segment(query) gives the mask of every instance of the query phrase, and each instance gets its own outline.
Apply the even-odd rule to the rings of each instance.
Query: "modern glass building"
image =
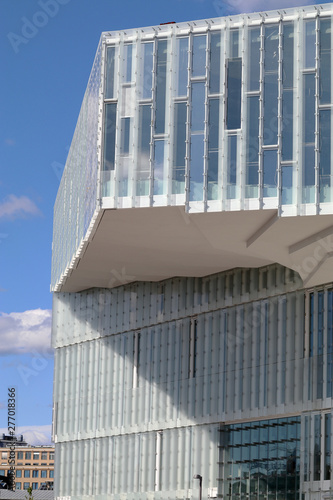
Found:
[[[99,500],[198,499],[202,477],[202,498],[290,500],[333,499],[332,411],[333,403],[333,152],[332,147],[333,79],[333,3],[307,7],[157,26],[102,34],[55,204],[52,273],[55,368],[53,432],[56,446],[55,493],[57,500],[89,498]]]

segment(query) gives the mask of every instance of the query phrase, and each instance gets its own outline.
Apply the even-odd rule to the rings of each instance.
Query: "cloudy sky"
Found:
[[[53,356],[50,346],[52,298],[49,294],[53,205],[101,32],[106,31],[153,25],[170,21],[183,21],[312,3],[295,0],[142,0],[125,0],[121,2],[113,0],[0,0],[0,55],[2,66],[0,101],[0,365],[0,432],[7,432],[7,387],[15,387],[17,395],[16,424],[20,433],[33,443],[49,443],[52,415],[52,392]]]

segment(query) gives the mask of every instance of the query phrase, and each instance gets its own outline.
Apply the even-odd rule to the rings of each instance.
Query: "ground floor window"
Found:
[[[292,500],[299,498],[300,482],[300,442],[301,422],[300,417],[289,417],[291,418],[274,419],[228,425],[222,426],[220,430],[219,463],[219,496],[226,499],[233,500],[244,498],[251,500],[265,498],[265,499]]]

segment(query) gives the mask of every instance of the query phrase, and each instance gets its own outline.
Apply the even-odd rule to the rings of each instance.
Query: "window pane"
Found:
[[[264,145],[272,145],[277,144],[277,130],[278,98],[278,81],[276,73],[270,73],[265,75],[264,88]]]
[[[174,121],[175,125],[174,132],[174,142],[173,163],[172,186],[172,193],[176,194],[185,193],[185,167],[186,145],[186,131],[187,109],[187,104],[183,102],[175,104]]]
[[[293,190],[292,192],[293,184],[292,185],[293,177],[293,170],[292,166],[287,165],[289,166],[282,166],[281,170],[282,180],[282,189],[281,200],[282,204],[292,204],[293,202]]]
[[[259,66],[260,58],[260,28],[249,28],[248,53],[248,90],[252,91],[259,90],[259,86],[260,64]]]
[[[141,105],[139,111],[139,146],[137,167],[136,190],[136,195],[148,195],[149,193],[150,160],[150,151],[151,129],[151,105]]]
[[[321,104],[329,104],[331,101],[331,19],[321,19],[320,22],[320,64],[319,81],[320,91],[319,95]]]
[[[264,48],[264,67],[265,73],[270,71],[276,72],[278,67],[278,57],[279,51],[278,53],[279,41],[279,25],[273,25],[265,27]]]
[[[201,76],[205,76],[206,72],[206,35],[193,36],[192,57],[192,76],[194,77]]]
[[[116,125],[116,121],[117,103],[110,103],[105,105],[105,112],[104,135],[104,155],[103,170],[114,170],[115,154],[115,147]]]
[[[106,65],[106,71],[105,98],[107,99],[112,98],[114,97],[115,79],[114,77],[115,73],[115,47],[109,47],[107,48]]]
[[[246,191],[246,197],[254,197],[258,196],[258,163],[259,141],[259,96],[250,96],[247,101],[248,108],[247,111],[247,133],[246,156],[247,160],[246,181],[247,186]]]
[[[156,140],[154,146],[154,187],[154,195],[160,195],[165,193],[164,172],[164,158],[165,140]]]
[[[191,125],[191,132],[202,131],[204,130],[205,108],[205,86],[204,82],[198,82],[192,84],[192,102]]]
[[[209,86],[209,93],[219,93],[220,89],[220,69],[221,47],[221,32],[215,32],[211,34],[210,45],[210,63]]]
[[[124,47],[124,67],[123,71],[124,75],[124,81],[127,82],[131,82],[132,78],[132,44],[126,44]]]
[[[188,81],[188,47],[189,41],[188,37],[184,38],[177,38],[178,60],[178,68],[176,90],[176,96],[187,96],[188,92],[188,87],[187,89]]]
[[[227,67],[227,129],[236,129],[240,128],[241,118],[241,93],[242,71],[242,62],[241,58],[236,58],[238,59],[229,60]]]
[[[190,167],[190,201],[201,201],[203,198],[203,187],[204,151],[204,137],[202,133],[197,135],[192,135],[191,140]]]
[[[155,133],[157,134],[164,133],[165,129],[165,114],[166,84],[167,62],[168,40],[159,40],[157,43],[157,56],[156,79],[156,102],[155,125]]]
[[[327,202],[331,201],[331,109],[327,110],[320,110],[319,113],[320,146],[319,150],[320,154],[319,167],[319,176],[320,202]]]
[[[316,32],[315,28],[316,20],[311,20],[309,21],[305,21],[304,28],[304,36],[305,38],[304,43],[305,49],[305,53],[304,68],[313,68],[315,65],[316,38]]]
[[[208,139],[208,154],[207,177],[207,190],[208,188],[207,197],[209,199],[218,199],[218,160],[219,138],[219,109],[220,103],[219,99],[209,99],[209,116]]]
[[[153,65],[153,51],[154,43],[144,43],[142,47],[143,51],[143,55],[142,78],[142,95],[143,99],[152,97],[152,87]]]
[[[283,81],[282,81],[284,89],[293,87],[293,79],[294,57],[294,28],[293,23],[283,23],[283,56],[282,65]]]
[[[331,476],[331,414],[325,414],[325,447],[324,468],[324,480],[330,480]]]
[[[237,175],[236,177],[237,169],[237,136],[233,135],[228,137],[228,154],[227,177],[227,198],[231,199],[237,197],[236,190],[237,188],[236,183]]]
[[[289,161],[293,159],[293,96],[293,90],[287,90],[283,92],[282,107],[282,161]]]
[[[234,59],[239,57],[239,30],[237,29],[232,29],[230,32],[230,58]]]
[[[313,472],[314,470],[313,477],[314,481],[316,481],[320,480],[320,469],[321,447],[321,415],[317,414],[319,415],[315,415],[314,420],[314,444],[313,467]]]
[[[121,154],[125,155],[129,153],[130,135],[130,121],[131,121],[130,117],[126,117],[121,119],[121,145],[120,150]]]
[[[315,77],[314,72],[310,74],[305,74],[303,82],[303,100],[304,102],[303,115],[304,130],[303,137],[304,144],[303,149],[303,203],[313,203],[315,200],[314,190],[315,178],[315,152],[314,148],[315,140]]]

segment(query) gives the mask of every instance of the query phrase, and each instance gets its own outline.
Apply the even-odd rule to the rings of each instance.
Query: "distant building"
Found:
[[[17,436],[12,436],[4,434],[2,434],[2,438],[0,440],[0,448],[3,447],[11,446],[12,443],[15,442],[17,447],[18,446],[22,447],[25,446],[29,446],[29,444],[24,440],[23,435]]]
[[[49,488],[53,488],[54,468],[54,446],[31,446],[26,444],[25,446],[15,446],[15,460],[16,482],[16,490],[27,490],[30,486],[34,490]],[[10,469],[8,462],[10,454],[9,450],[2,449],[0,452],[0,476],[7,476]]]

